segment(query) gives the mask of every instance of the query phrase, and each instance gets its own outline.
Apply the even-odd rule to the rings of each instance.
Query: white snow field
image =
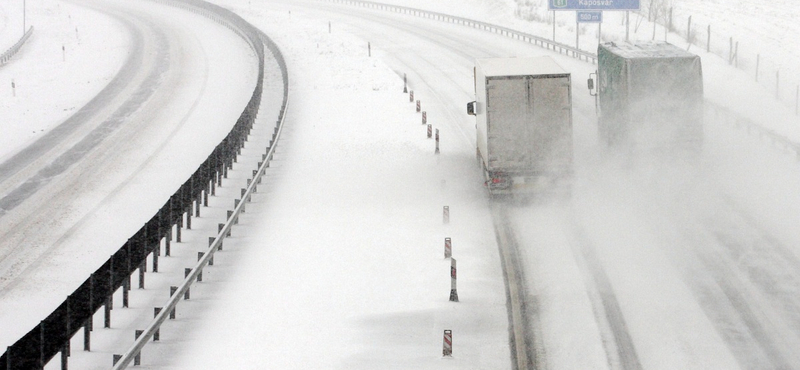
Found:
[[[511,367],[505,290],[492,222],[491,203],[483,190],[474,156],[474,121],[464,113],[465,102],[473,100],[472,64],[475,57],[551,55],[573,75],[576,173],[572,199],[564,203],[537,203],[507,208],[521,251],[541,365],[554,369],[759,369],[798,368],[800,286],[797,224],[800,220],[800,178],[795,157],[709,113],[707,118],[705,150],[698,165],[685,167],[668,162],[634,168],[597,146],[593,100],[585,89],[585,79],[596,67],[493,34],[433,21],[323,2],[219,0],[278,41],[289,63],[291,101],[284,137],[263,185],[203,282],[192,289],[192,299],[178,306],[178,318],[162,327],[162,341],[145,346],[142,368],[184,369],[387,368],[451,368],[494,369]],[[191,31],[168,30],[182,47],[208,41],[185,55],[206,59],[209,79],[203,98],[174,94],[171,104],[196,104],[191,117],[202,117],[193,133],[176,133],[159,155],[127,151],[147,163],[142,172],[171,173],[170,182],[180,183],[204,151],[188,141],[206,140],[206,149],[216,142],[200,132],[227,130],[214,123],[232,120],[221,116],[251,91],[252,60],[246,48],[213,23],[144,1],[126,5],[193,25]],[[17,282],[0,291],[1,343],[7,345],[52,309],[19,311],[37,304],[28,298],[36,289],[42,302],[61,302],[71,279],[80,280],[102,260],[125,239],[151,207],[158,207],[164,199],[138,196],[150,177],[139,174],[129,192],[96,185],[85,193],[96,198],[94,212],[80,218],[87,234],[117,235],[86,247],[95,251],[70,269],[58,253],[37,264],[48,268],[20,271]],[[703,58],[707,100],[730,109],[796,141],[800,136],[792,107],[774,99],[772,90],[716,56],[691,48]],[[154,287],[179,283],[181,263],[171,263],[177,271],[147,275],[154,285],[133,293],[131,309],[116,309],[114,329],[95,329],[93,352],[80,352],[80,334],[73,339],[72,366],[108,369],[112,353],[122,353],[165,292]],[[553,26],[514,19],[516,4],[507,0],[470,2],[398,0],[394,3],[483,20],[548,37]],[[729,12],[714,12],[719,3],[675,1],[675,5],[712,19],[762,30],[779,23],[769,16],[745,18],[751,2],[731,2]],[[185,237],[189,257],[203,246],[225,205],[213,205]],[[402,88],[403,72],[442,139],[439,155]],[[442,258],[444,237],[452,237],[459,270],[459,303],[449,302],[449,261]],[[124,57],[90,70],[72,65],[74,73],[109,79]],[[771,50],[790,59],[797,41],[788,33]],[[608,39],[625,37],[618,15],[606,15]],[[442,331],[453,329],[454,356],[442,358]],[[557,26],[558,41],[574,43],[574,22]],[[239,85],[223,83],[227,71],[245,69]],[[125,44],[125,30],[117,23],[107,42]],[[237,55],[223,58],[213,51],[228,44]],[[54,109],[44,130],[66,118]],[[450,206],[451,222],[443,225],[442,206]],[[72,96],[62,87],[45,90],[56,96]],[[96,240],[72,231],[66,240]],[[93,93],[76,91],[74,97],[88,102]],[[20,63],[0,67],[3,80],[8,69]],[[667,39],[686,48],[676,35]],[[274,119],[266,111],[259,120]],[[172,188],[157,189],[164,197]]]

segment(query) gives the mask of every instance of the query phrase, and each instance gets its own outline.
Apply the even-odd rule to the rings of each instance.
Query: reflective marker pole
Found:
[[[443,349],[443,356],[446,357],[452,357],[452,330],[444,330]]]
[[[459,302],[457,291],[457,276],[456,259],[451,257],[451,289],[449,301],[454,302]]]
[[[435,132],[435,154],[439,154],[440,153],[439,144],[440,143],[439,136],[439,129],[436,129]]]

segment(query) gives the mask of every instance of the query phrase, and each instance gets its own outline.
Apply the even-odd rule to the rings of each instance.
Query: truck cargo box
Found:
[[[489,58],[476,60],[475,81],[476,99],[474,110],[477,120],[477,152],[483,166],[488,188],[493,193],[507,193],[536,191],[544,186],[549,186],[571,174],[572,160],[572,120],[570,75],[550,57],[534,57],[530,58]]]
[[[666,42],[650,42],[637,44],[619,43],[605,43],[598,46],[598,68],[599,136],[610,145],[646,150],[655,149],[689,148],[695,150],[701,146],[703,133],[703,87],[701,59],[697,56]]]

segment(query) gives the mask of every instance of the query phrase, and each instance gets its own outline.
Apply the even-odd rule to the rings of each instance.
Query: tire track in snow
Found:
[[[728,215],[733,218],[716,217],[712,220],[704,220],[702,232],[686,233],[685,238],[690,241],[691,254],[696,255],[701,265],[687,271],[686,280],[709,318],[726,344],[742,367],[748,369],[797,369],[800,362],[795,350],[800,343],[800,277],[800,260],[783,245],[757,226],[747,213],[735,207],[735,203],[726,197],[725,204],[728,209],[718,214]]]
[[[538,307],[535,296],[529,293],[525,284],[524,271],[518,251],[519,247],[506,210],[502,204],[496,202],[492,207],[492,216],[500,255],[506,290],[507,308],[509,320],[509,338],[512,360],[515,370],[546,369],[546,356],[542,339],[542,332],[537,313]]]
[[[635,370],[641,370],[642,366],[637,353],[620,306],[608,276],[602,266],[594,248],[585,233],[580,227],[573,216],[572,228],[575,242],[570,243],[577,263],[584,274],[584,280],[592,302],[592,306],[603,340],[603,344],[610,369]]]

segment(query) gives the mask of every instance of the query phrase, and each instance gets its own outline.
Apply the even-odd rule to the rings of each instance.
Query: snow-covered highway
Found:
[[[492,33],[427,19],[319,1],[269,1],[217,0],[269,34],[284,49],[292,76],[287,133],[260,191],[207,277],[179,309],[180,319],[165,326],[163,342],[144,347],[144,366],[163,369],[263,368],[420,368],[515,368],[522,349],[540,369],[800,369],[796,348],[800,343],[800,236],[793,227],[800,221],[800,178],[794,157],[748,134],[711,110],[707,113],[705,149],[698,164],[686,165],[667,160],[632,164],[597,145],[594,99],[586,92],[585,79],[597,67]],[[573,76],[576,175],[572,200],[524,205],[494,204],[486,197],[475,162],[474,120],[465,114],[465,103],[474,99],[472,71],[475,57],[551,55]],[[159,126],[146,136],[160,138],[153,148],[113,148],[141,161],[134,165],[114,165],[112,180],[57,182],[71,191],[77,183],[93,189],[87,196],[97,207],[72,225],[97,223],[102,215],[130,221],[138,216],[117,214],[148,187],[141,172],[161,172],[156,157],[186,162],[193,154],[166,151],[192,147],[213,124],[182,137],[179,126]],[[158,80],[162,85],[183,86],[162,90],[174,99],[153,99],[151,116],[168,111],[173,125],[180,125],[184,117],[207,116],[225,104],[194,96],[200,91],[225,90],[227,99],[252,87],[212,83],[211,62],[195,65],[196,57],[213,58],[226,41],[211,46],[165,25],[165,37],[192,51],[169,63],[196,71]],[[715,56],[703,54],[707,99],[768,126],[791,120],[764,90]],[[0,292],[0,317],[9,317],[25,299],[11,294],[17,289],[52,282],[53,275],[27,274],[64,255],[35,259],[51,245],[42,240],[40,250],[17,256],[32,265]],[[442,138],[442,154],[435,155],[407,95],[401,93],[403,73]],[[453,237],[459,269],[459,303],[447,302],[449,263],[441,258],[442,238]],[[520,297],[510,297],[501,266],[510,254],[524,271]],[[524,299],[528,348],[521,349],[513,327],[516,313],[507,306],[515,298]],[[132,340],[132,335],[96,353],[101,369]],[[441,360],[442,329],[454,330],[454,358]],[[32,235],[43,228],[26,222],[31,232],[12,235],[20,244],[62,236]],[[471,4],[477,13],[502,12],[508,1]],[[246,48],[240,45],[237,56],[225,60],[251,72]],[[150,3],[116,4],[150,14],[160,8]],[[108,181],[134,178],[135,189],[128,193]],[[90,165],[108,149],[81,165],[96,173],[109,164]],[[441,214],[444,204],[453,211],[450,225],[443,225]],[[91,240],[73,228],[65,234],[80,241]],[[186,239],[203,242],[205,234],[191,232]],[[395,1],[423,8],[423,1]],[[34,194],[62,194],[45,188]]]

